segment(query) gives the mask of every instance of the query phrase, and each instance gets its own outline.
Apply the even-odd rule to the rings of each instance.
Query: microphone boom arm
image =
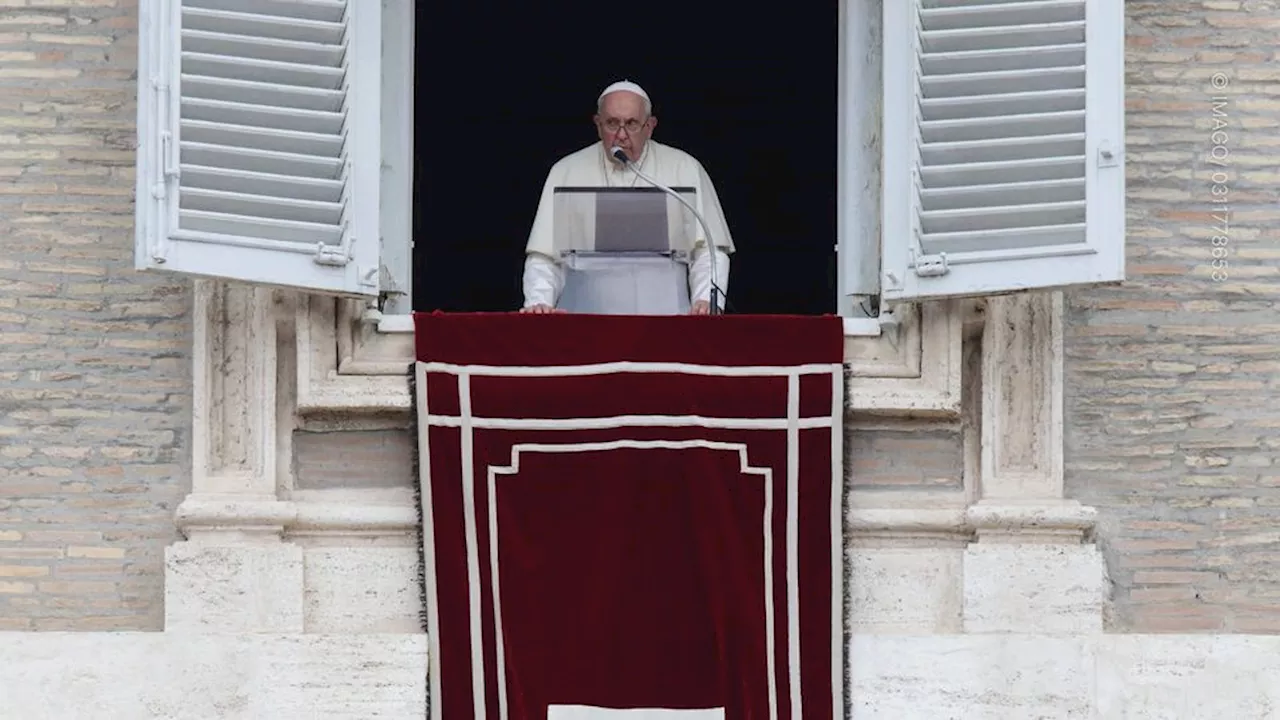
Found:
[[[722,314],[718,300],[719,290],[717,286],[717,255],[718,249],[714,243],[707,223],[699,211],[691,204],[672,189],[658,182],[641,171],[630,160],[621,148],[615,147],[611,149],[611,154],[640,177],[677,200],[691,212],[700,224],[705,235],[710,264],[710,273],[709,314]]]

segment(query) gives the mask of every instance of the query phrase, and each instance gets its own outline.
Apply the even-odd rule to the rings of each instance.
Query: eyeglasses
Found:
[[[647,117],[644,121],[634,119],[626,120],[625,122],[615,118],[611,118],[602,122],[602,126],[610,133],[615,133],[622,129],[626,129],[629,135],[641,130],[647,123]]]

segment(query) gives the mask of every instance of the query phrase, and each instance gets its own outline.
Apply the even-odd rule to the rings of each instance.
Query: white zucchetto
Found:
[[[643,98],[648,105],[651,101],[647,93],[637,84],[628,80],[622,80],[611,84],[602,91],[598,98],[598,102],[602,101],[605,96],[611,93],[619,91],[626,91],[631,92]]]

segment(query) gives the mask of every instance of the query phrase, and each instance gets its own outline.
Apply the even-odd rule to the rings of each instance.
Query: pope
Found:
[[[649,95],[637,84],[625,80],[611,84],[599,95],[593,120],[599,140],[558,160],[549,170],[527,243],[523,282],[524,304],[521,312],[538,313],[554,312],[565,282],[565,269],[553,248],[553,190],[559,186],[643,187],[651,184],[610,154],[610,148],[620,148],[643,174],[667,186],[691,186],[696,189],[698,210],[705,221],[716,246],[716,281],[720,310],[728,287],[729,256],[735,249],[714,185],[702,164],[689,153],[651,139],[657,124]],[[707,314],[710,308],[711,266],[705,231],[700,223],[695,223],[697,231],[689,261],[690,313]]]

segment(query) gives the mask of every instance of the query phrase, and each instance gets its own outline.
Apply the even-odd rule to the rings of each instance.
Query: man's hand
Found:
[[[697,300],[692,304],[690,314],[695,315],[705,315],[709,314],[710,306],[709,301],[705,300]]]
[[[520,313],[541,314],[562,313],[566,312],[565,310],[551,307],[551,306],[543,304],[538,304],[521,308]]]

